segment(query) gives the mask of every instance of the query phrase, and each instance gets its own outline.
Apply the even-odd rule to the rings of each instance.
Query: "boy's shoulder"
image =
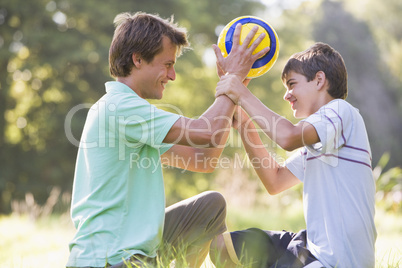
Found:
[[[304,121],[314,126],[319,133],[319,131],[323,132],[320,137],[322,139],[322,135],[328,135],[326,134],[329,130],[334,131],[339,135],[343,135],[347,132],[356,127],[361,128],[365,128],[363,119],[359,112],[359,110],[352,105],[346,101],[342,99],[335,99],[324,105],[316,112],[308,117]]]
[[[359,114],[359,110],[351,104],[348,102],[342,99],[335,99],[322,106],[315,114],[316,115],[330,117],[336,116],[341,118],[346,117],[348,117],[354,114]]]
[[[336,110],[349,109],[353,108],[356,109],[355,107],[350,104],[350,103],[343,99],[335,99],[320,107],[323,108],[334,109]]]

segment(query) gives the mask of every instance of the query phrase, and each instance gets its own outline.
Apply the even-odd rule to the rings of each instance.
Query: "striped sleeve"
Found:
[[[305,121],[313,125],[317,132],[320,139],[321,146],[320,151],[322,153],[331,153],[335,152],[345,145],[347,141],[347,133],[345,133],[345,130],[350,129],[351,119],[347,108],[346,110],[344,106],[342,100],[335,100],[319,109],[317,112],[305,119]]]

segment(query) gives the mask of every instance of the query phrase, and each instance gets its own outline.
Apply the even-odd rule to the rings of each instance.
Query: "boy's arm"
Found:
[[[291,173],[287,167],[279,165],[276,161],[270,154],[264,146],[252,121],[244,111],[239,107],[235,114],[234,127],[237,128],[248,156],[258,176],[268,192],[272,195],[277,194],[301,182],[299,179]]]
[[[250,92],[247,87],[242,84],[236,76],[228,75],[221,78],[221,81],[218,83],[216,97],[224,94],[231,98],[233,102],[241,106],[269,137],[285,150],[290,151],[301,147],[319,142],[320,140],[315,128],[309,123],[302,121],[295,125],[285,118],[277,114],[264,105],[261,101]]]

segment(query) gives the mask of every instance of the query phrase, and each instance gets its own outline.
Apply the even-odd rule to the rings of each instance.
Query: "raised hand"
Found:
[[[253,27],[246,37],[240,46],[240,41],[241,29],[242,25],[240,23],[236,25],[233,37],[233,45],[231,51],[228,56],[224,58],[220,49],[217,45],[212,45],[217,59],[217,66],[218,74],[220,77],[225,74],[232,74],[238,76],[239,80],[242,81],[245,79],[252,66],[256,60],[266,54],[270,49],[268,46],[257,53],[253,54],[254,51],[265,37],[265,33],[262,33],[252,44],[251,41],[255,35],[258,30],[258,26]]]
[[[239,101],[241,96],[250,91],[248,89],[239,79],[239,77],[233,74],[228,74],[226,75],[221,77],[221,79],[217,84],[215,97],[217,97],[221,95],[225,95],[229,97],[232,101],[234,104],[239,105]]]

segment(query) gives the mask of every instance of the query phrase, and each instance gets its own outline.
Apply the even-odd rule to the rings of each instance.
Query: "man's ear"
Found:
[[[326,77],[325,73],[322,71],[318,71],[316,74],[315,78],[316,84],[318,88],[318,90],[320,90],[327,84]]]
[[[143,61],[140,56],[139,54],[133,53],[132,55],[132,59],[134,66],[138,69],[140,69]]]

